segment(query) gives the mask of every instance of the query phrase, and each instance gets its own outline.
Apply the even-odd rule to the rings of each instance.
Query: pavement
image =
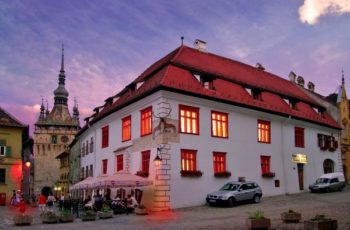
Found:
[[[227,207],[211,207],[206,205],[188,208],[178,209],[166,212],[156,212],[143,216],[133,214],[127,215],[123,214],[119,215],[114,215],[113,219],[99,219],[89,222],[83,222],[78,218],[72,223],[42,224],[41,221],[38,208],[32,207],[26,208],[29,214],[34,216],[34,220],[32,226],[14,226],[12,219],[13,215],[19,211],[16,208],[0,206],[0,229],[61,229],[96,229],[100,230],[109,229],[115,229],[136,230],[140,229],[165,230],[194,230],[233,229],[237,230],[246,229],[245,221],[249,214],[259,210],[263,211],[265,216],[271,219],[271,229],[282,230],[298,230],[304,229],[303,221],[311,218],[318,214],[323,214],[327,216],[338,220],[338,230],[350,230],[350,186],[339,192],[317,194],[306,192],[290,195],[283,195],[263,198],[260,204],[241,204],[231,208]],[[283,224],[280,218],[281,213],[290,209],[302,213],[302,223]]]

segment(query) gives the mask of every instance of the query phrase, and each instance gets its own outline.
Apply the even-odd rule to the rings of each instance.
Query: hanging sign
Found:
[[[308,163],[307,156],[308,155],[301,153],[297,153],[299,154],[293,154],[292,157],[292,161],[295,163],[299,163],[304,164]]]

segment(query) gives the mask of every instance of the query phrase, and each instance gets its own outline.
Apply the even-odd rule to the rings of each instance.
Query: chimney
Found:
[[[265,68],[262,64],[258,63],[256,63],[256,68],[263,71],[265,70]]]
[[[194,43],[194,48],[195,48],[200,51],[205,52],[207,52],[206,42],[198,39],[196,39]]]
[[[314,92],[315,86],[313,82],[308,82],[307,86],[309,91]]]
[[[303,87],[304,87],[305,81],[304,83],[304,78],[302,76],[298,76],[297,79],[297,84]]]
[[[292,70],[289,74],[289,76],[288,76],[291,82],[295,83],[296,81],[296,75]]]

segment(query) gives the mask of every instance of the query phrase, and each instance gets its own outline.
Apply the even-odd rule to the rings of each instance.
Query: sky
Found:
[[[348,93],[350,84],[350,0],[276,0],[272,1],[252,0],[143,0],[102,0],[98,1],[80,0],[63,0],[57,1],[35,0],[20,1],[16,0],[0,0],[0,106],[9,112],[25,124],[29,124],[32,132],[38,116],[42,97],[52,110],[54,99],[53,91],[57,88],[61,57],[61,47],[64,42],[65,52],[66,88],[69,92],[69,108],[71,112],[75,98],[79,108],[81,125],[84,118],[92,114],[93,108],[102,105],[106,98],[117,93],[138,76],[150,65],[181,45],[181,36],[184,36],[184,44],[191,47],[195,39],[207,41],[207,51],[254,66],[258,61],[270,72],[287,79],[291,70],[304,78],[306,83],[312,81],[315,85],[315,91],[323,95],[335,92],[340,83],[343,69]]]

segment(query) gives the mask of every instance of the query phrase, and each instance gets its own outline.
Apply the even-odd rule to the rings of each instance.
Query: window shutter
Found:
[[[6,146],[6,155],[7,157],[11,157],[12,155],[12,150],[11,146]]]

